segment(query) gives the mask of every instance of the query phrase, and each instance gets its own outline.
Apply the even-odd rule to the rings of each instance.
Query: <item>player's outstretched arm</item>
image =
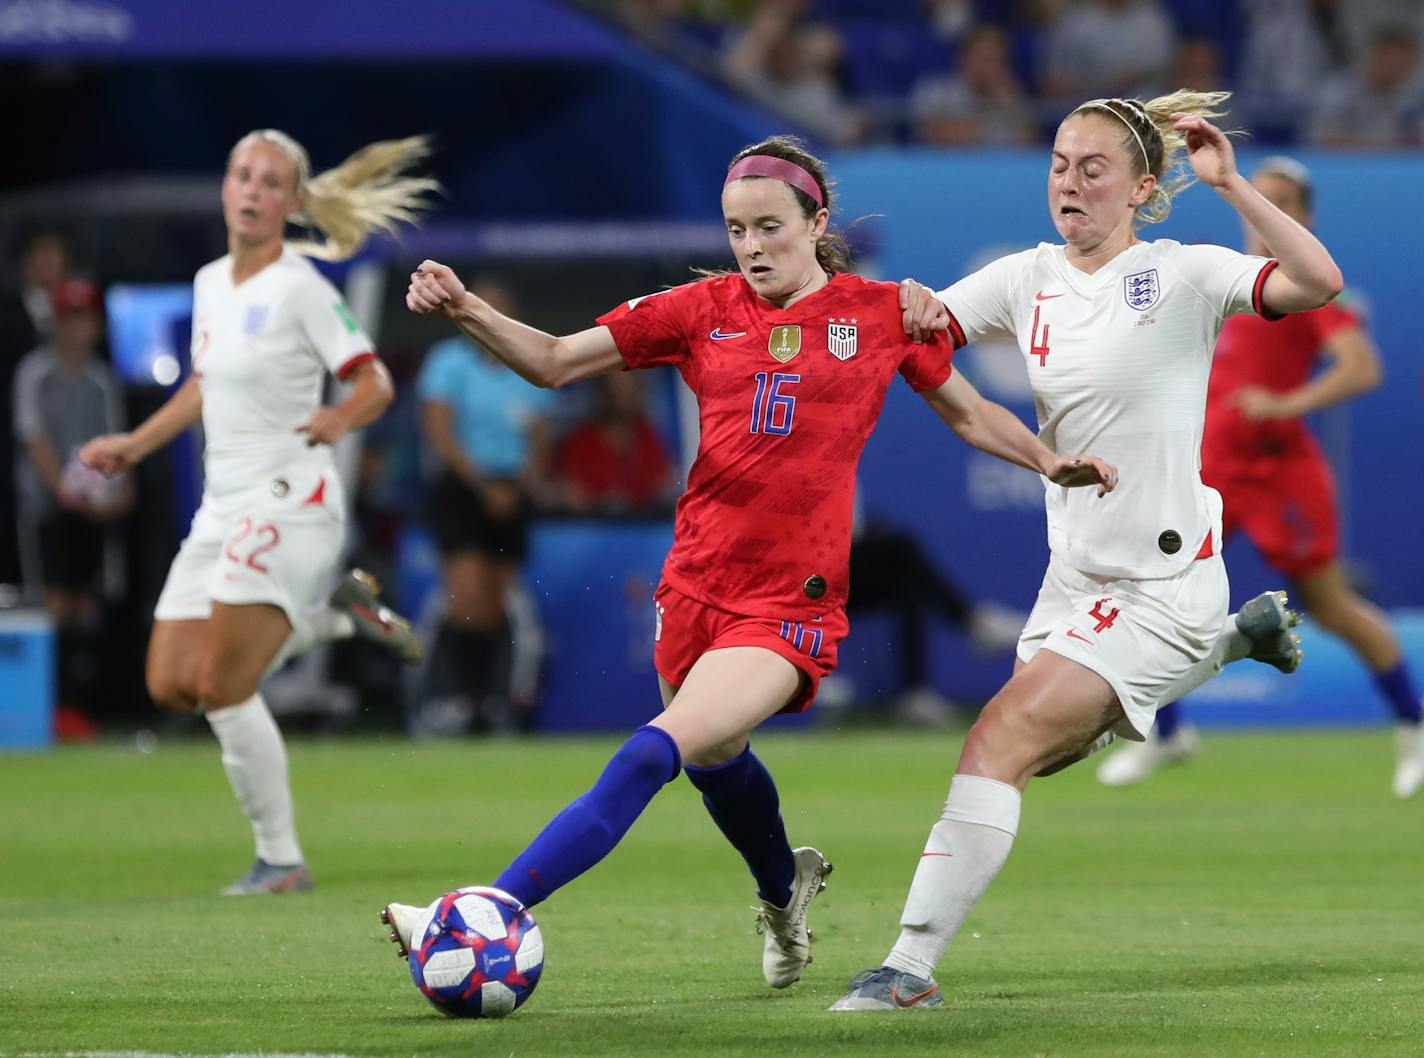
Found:
[[[1273,313],[1284,314],[1318,308],[1332,301],[1343,289],[1343,276],[1329,252],[1313,233],[1273,205],[1237,170],[1234,151],[1227,136],[1212,123],[1196,115],[1173,114],[1176,129],[1185,134],[1189,161],[1198,179],[1214,188],[1255,229],[1280,264],[1268,277],[1261,293],[1263,305]]]
[[[624,368],[625,363],[608,328],[601,326],[558,338],[502,315],[468,291],[450,267],[427,260],[413,273],[406,300],[409,310],[421,314],[444,316],[527,381],[543,388],[555,387]]]
[[[1059,456],[1052,452],[1008,408],[983,398],[957,370],[940,387],[922,394],[933,409],[963,440],[984,452],[1042,474],[1058,485],[1069,487],[1097,485],[1100,497],[1115,488],[1118,477],[1117,468],[1095,457],[1086,455]]]
[[[80,449],[79,458],[85,464],[109,476],[124,472],[198,422],[202,413],[202,397],[197,378],[190,376],[166,402],[137,428],[129,432],[104,435],[91,439]]]

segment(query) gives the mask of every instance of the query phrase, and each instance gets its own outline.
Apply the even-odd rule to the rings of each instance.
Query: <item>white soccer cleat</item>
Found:
[[[1424,784],[1424,724],[1399,724],[1396,731],[1396,767],[1393,779],[1393,792],[1398,799],[1412,798]]]
[[[399,957],[404,958],[409,954],[414,929],[424,909],[395,902],[384,907],[380,913],[380,920],[390,928],[389,939],[396,944]]]
[[[796,867],[789,904],[784,908],[776,908],[763,900],[757,911],[756,931],[764,935],[763,972],[766,982],[773,988],[785,988],[799,980],[804,969],[812,960],[810,949],[812,934],[806,925],[806,913],[811,902],[825,887],[825,878],[834,869],[817,849],[802,846],[793,851]]]
[[[1144,781],[1159,770],[1168,765],[1185,762],[1195,754],[1199,745],[1199,740],[1193,727],[1182,723],[1170,739],[1162,740],[1154,730],[1144,742],[1128,742],[1099,765],[1096,775],[1099,782],[1109,787],[1123,787],[1137,784]]]

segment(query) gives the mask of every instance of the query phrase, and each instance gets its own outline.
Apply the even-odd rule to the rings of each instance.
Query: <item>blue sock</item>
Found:
[[[1394,713],[1399,721],[1410,724],[1421,724],[1421,702],[1405,663],[1401,661],[1395,668],[1387,671],[1373,673],[1373,679],[1376,686],[1389,702]]]
[[[684,770],[692,783],[703,795],[703,802],[712,818],[727,839],[744,858],[757,884],[759,897],[780,909],[790,903],[795,864],[779,811],[779,794],[770,773],[749,746],[732,761],[713,767],[686,766]]]
[[[510,893],[530,908],[601,861],[616,845],[661,788],[677,776],[681,766],[680,752],[670,735],[659,728],[644,726],[635,731],[613,756],[594,786],[560,812],[495,881],[495,887]]]
[[[1156,714],[1157,731],[1159,739],[1164,740],[1170,739],[1180,725],[1182,717],[1179,703],[1173,702],[1159,708]]]

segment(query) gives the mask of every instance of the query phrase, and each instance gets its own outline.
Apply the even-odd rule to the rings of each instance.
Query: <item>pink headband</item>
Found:
[[[792,162],[778,158],[762,155],[750,155],[735,164],[728,173],[724,186],[744,177],[762,177],[776,179],[806,194],[820,207],[824,206],[823,196],[819,186],[809,172]]]

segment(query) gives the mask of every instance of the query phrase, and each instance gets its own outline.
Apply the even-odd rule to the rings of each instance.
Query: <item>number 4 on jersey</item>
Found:
[[[1049,326],[1046,322],[1043,326],[1041,340],[1039,336],[1040,308],[1035,305],[1031,331],[1031,346],[1028,355],[1037,355],[1040,360],[1040,366],[1045,366],[1047,357],[1050,352],[1048,343]]]

